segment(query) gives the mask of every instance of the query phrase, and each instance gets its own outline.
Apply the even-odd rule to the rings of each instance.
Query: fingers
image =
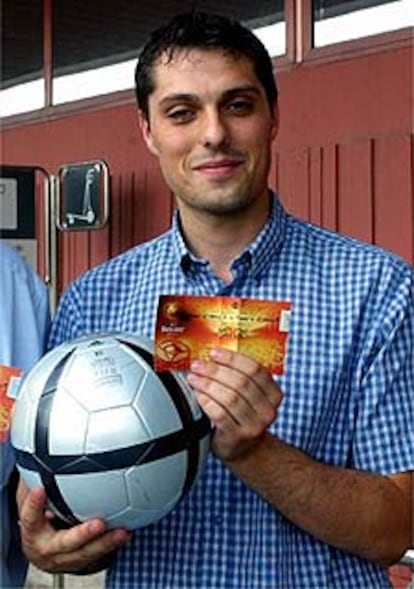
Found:
[[[213,441],[213,448],[220,457],[225,458],[243,452],[250,446],[257,442],[275,418],[278,407],[282,399],[282,394],[279,388],[268,371],[254,360],[242,354],[225,349],[214,349],[211,354],[211,360],[194,362],[188,375],[188,381],[196,390],[199,401],[204,410],[216,426],[216,431]]]
[[[198,390],[208,395],[212,392],[218,401],[222,400],[224,406],[232,405],[234,399],[241,401],[241,409],[255,413],[264,410],[268,404],[272,409],[279,405],[282,397],[280,390],[267,370],[255,361],[245,355],[221,348],[212,350],[211,356],[212,362],[197,361],[192,364],[191,371],[188,376],[190,383]]]
[[[97,520],[91,520],[67,530],[56,532],[54,537],[48,544],[47,549],[47,553],[42,553],[41,567],[52,572],[75,572],[84,569],[104,556],[120,546],[130,539],[132,533],[120,529],[101,532],[104,528],[103,523]]]
[[[28,488],[21,477],[19,477],[19,481],[17,489],[16,498],[17,505],[19,509],[28,493],[29,493],[29,489]]]
[[[20,492],[20,527],[23,550],[30,561],[41,569],[51,572],[75,572],[84,568],[101,558],[130,539],[132,533],[121,529],[108,531],[103,521],[95,518],[66,530],[55,530],[45,512],[46,497],[45,490],[40,487],[31,490],[24,495],[24,486]]]
[[[34,533],[35,531],[43,526],[43,516],[46,500],[46,495],[43,487],[38,487],[29,492],[26,486],[23,491],[23,485],[25,486],[23,482],[21,482],[22,492],[19,505],[20,509],[20,522],[23,529]]]

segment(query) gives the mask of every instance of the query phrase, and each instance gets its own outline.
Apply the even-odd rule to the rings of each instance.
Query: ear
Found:
[[[153,155],[158,156],[159,154],[158,150],[155,144],[153,136],[150,128],[150,124],[148,118],[143,114],[140,109],[138,112],[138,120],[142,135],[145,142],[149,150]]]

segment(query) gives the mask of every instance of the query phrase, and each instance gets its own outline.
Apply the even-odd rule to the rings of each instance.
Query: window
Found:
[[[161,0],[145,2],[134,0],[55,0],[44,5],[51,7],[52,13],[47,19],[45,30],[47,49],[51,43],[52,64],[47,67],[47,81],[44,77],[43,61],[44,0],[2,0],[2,15],[0,116],[7,116],[43,108],[47,104],[56,105],[133,88],[135,66],[138,53],[150,32],[175,14],[191,7],[236,18],[250,28],[262,41],[272,57],[286,56],[285,63],[298,62],[316,52],[308,51],[341,42],[414,26],[413,0],[257,0],[198,0],[187,3],[177,0]]]
[[[413,0],[313,0],[313,47],[320,47],[335,43],[364,37],[388,31],[396,30],[414,25]]]
[[[177,0],[160,0],[156,2],[138,2],[134,0],[64,0],[52,2],[52,104],[56,105],[71,101],[132,88],[134,83],[134,69],[139,50],[151,31],[177,13],[195,6],[199,9],[237,18],[254,31],[268,49],[272,57],[286,52],[285,0],[225,0],[201,0],[186,4]],[[45,89],[43,69],[43,0],[2,0],[4,32],[2,39],[3,75],[2,90],[0,94],[0,116],[7,116],[45,107]]]
[[[1,12],[2,24],[1,47],[0,116],[6,116],[25,111],[41,108],[44,104],[43,61],[43,0],[34,0],[27,2],[20,0],[2,1]]]
[[[89,2],[82,0],[73,0],[69,2],[56,2],[54,6],[53,27],[54,34],[53,93],[54,104],[125,89],[132,87],[135,62],[139,49],[145,42],[150,32],[178,12],[184,9],[182,3],[172,0],[146,4],[128,0],[116,0],[116,11],[111,1]],[[284,0],[264,0],[254,3],[249,0],[227,0],[223,2],[216,0],[196,2],[197,9],[220,13],[240,20],[255,32],[268,49],[272,56],[285,53],[286,47]]]

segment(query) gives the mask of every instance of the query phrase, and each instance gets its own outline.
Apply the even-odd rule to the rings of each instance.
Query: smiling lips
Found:
[[[244,162],[244,160],[240,159],[233,159],[225,158],[227,159],[216,160],[212,160],[206,161],[193,167],[193,171],[194,170],[210,177],[217,178],[227,177],[232,175],[235,171],[239,169]]]

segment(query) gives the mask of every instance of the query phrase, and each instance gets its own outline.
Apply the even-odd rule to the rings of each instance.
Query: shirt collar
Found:
[[[268,221],[256,237],[238,257],[233,262],[232,267],[234,267],[242,262],[246,263],[246,259],[250,267],[250,272],[252,276],[259,277],[267,268],[272,259],[281,249],[285,237],[287,215],[282,206],[277,196],[271,193],[271,209]],[[175,210],[172,223],[172,232],[173,246],[177,260],[185,273],[193,264],[208,266],[208,261],[197,257],[189,250],[182,233],[179,211]]]

